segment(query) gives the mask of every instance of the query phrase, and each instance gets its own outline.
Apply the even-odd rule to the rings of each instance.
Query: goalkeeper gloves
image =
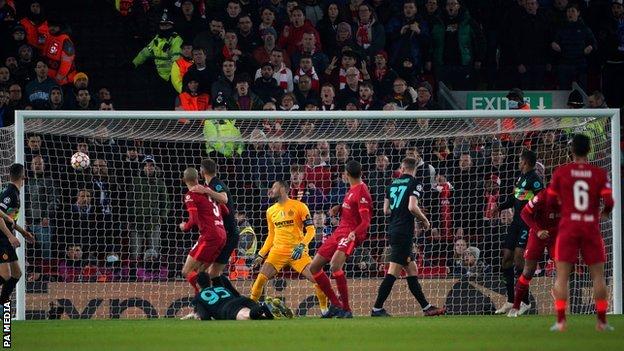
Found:
[[[258,254],[253,261],[252,267],[254,268],[260,265],[264,259],[265,258]]]
[[[302,243],[300,243],[294,248],[291,257],[292,259],[297,260],[301,258],[305,249],[305,245]]]

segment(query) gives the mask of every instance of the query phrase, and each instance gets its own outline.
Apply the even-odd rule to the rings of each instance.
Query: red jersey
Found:
[[[535,231],[536,233],[541,230],[548,230],[550,234],[550,238],[554,238],[556,236],[557,228],[560,218],[559,211],[559,207],[555,202],[547,200],[549,196],[547,192],[541,192],[528,202],[524,207],[521,213],[522,220],[529,226],[531,231]]]
[[[361,242],[366,239],[368,229],[370,225],[372,213],[372,199],[368,188],[365,183],[360,183],[351,187],[345,196],[341,208],[340,221],[338,227],[335,232],[336,235],[347,236],[351,231],[355,231],[356,235],[357,241]]]
[[[612,190],[607,175],[606,171],[601,168],[585,163],[570,163],[559,167],[554,171],[550,185],[548,189],[549,194],[558,197],[561,208],[561,225],[568,224],[576,226],[591,227],[599,227],[600,219],[600,198],[604,200],[605,208],[605,212],[610,212],[613,206]]]
[[[200,239],[204,239],[208,237],[220,237],[225,238],[226,234],[219,205],[213,201],[209,196],[188,191],[185,196],[184,200],[186,208],[189,213],[189,220],[186,224],[184,231],[189,231],[196,226],[199,228],[200,235]]]

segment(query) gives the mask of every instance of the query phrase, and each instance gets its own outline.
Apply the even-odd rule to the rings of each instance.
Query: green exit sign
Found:
[[[494,92],[468,92],[466,100],[466,108],[469,110],[506,110],[508,100],[506,96],[508,92],[504,91],[498,91]],[[525,101],[530,105],[532,109],[551,109],[553,105],[553,97],[551,93],[545,92],[525,92],[524,97]]]

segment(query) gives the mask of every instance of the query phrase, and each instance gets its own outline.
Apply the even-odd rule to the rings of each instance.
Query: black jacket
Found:
[[[544,65],[552,62],[552,51],[550,47],[553,34],[551,25],[546,17],[543,13],[539,12],[535,15],[525,13],[521,21],[516,21],[512,32],[516,35],[515,39],[511,40],[511,47],[513,54],[514,62],[511,62],[516,66],[521,64],[528,65]]]

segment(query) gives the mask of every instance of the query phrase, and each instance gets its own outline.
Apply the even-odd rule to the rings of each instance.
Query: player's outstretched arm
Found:
[[[418,205],[418,200],[416,196],[410,196],[408,207],[408,209],[423,225],[423,229],[427,231],[430,227],[430,223],[429,221]]]
[[[383,207],[383,211],[384,215],[389,216],[391,214],[390,203],[389,199],[385,198],[384,201]]]
[[[223,192],[219,192],[215,191],[209,187],[206,187],[198,184],[194,186],[189,190],[196,193],[198,193],[207,195],[211,198],[219,203],[224,204],[228,203],[228,198],[227,193]]]
[[[185,232],[187,232],[191,230],[198,222],[198,212],[196,208],[189,208],[188,210],[189,214],[189,218],[188,222],[184,222],[180,223],[180,229]]]
[[[300,216],[302,221],[305,232],[305,236],[304,237],[303,242],[307,247],[314,238],[316,233],[316,229],[313,222],[309,209],[306,204],[302,204]]]
[[[267,220],[268,232],[268,236],[263,245],[261,249],[259,250],[258,255],[263,258],[267,256],[273,244],[275,233],[275,226],[270,217],[269,212],[268,210],[267,212]]]
[[[11,231],[7,226],[4,220],[0,220],[0,230],[4,236],[5,234],[12,246],[16,248],[20,246],[20,244],[19,240],[15,237]]]
[[[535,208],[536,199],[540,198],[538,196],[527,203],[523,208],[520,214],[522,219],[526,225],[537,232],[541,230],[535,218],[536,210],[541,210]]]

